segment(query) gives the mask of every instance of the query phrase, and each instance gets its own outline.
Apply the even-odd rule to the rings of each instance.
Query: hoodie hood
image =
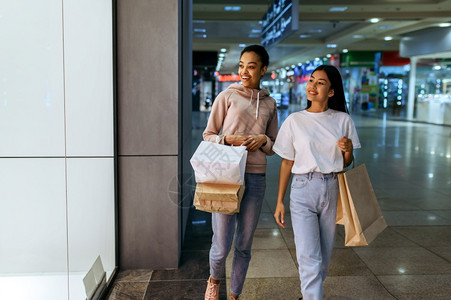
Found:
[[[256,89],[248,88],[240,84],[236,83],[235,83],[226,88],[233,90],[239,94],[243,97],[249,99],[249,104],[250,104],[254,101],[256,101],[256,120],[258,117],[259,107],[260,101],[268,96],[269,96],[269,91],[265,89]]]

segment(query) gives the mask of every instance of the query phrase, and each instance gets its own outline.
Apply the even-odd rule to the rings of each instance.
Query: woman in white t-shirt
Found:
[[[276,139],[273,149],[283,159],[280,168],[277,204],[274,216],[279,226],[285,228],[285,209],[283,200],[290,177],[293,172],[290,199],[290,210],[295,239],[297,257],[303,297],[307,300],[323,299],[323,282],[327,275],[330,258],[334,243],[337,200],[339,192],[337,174],[353,162],[353,149],[360,148],[358,136],[353,122],[348,113],[345,100],[341,75],[334,66],[322,65],[314,70],[306,86],[308,102],[306,109],[292,114],[283,123]]]

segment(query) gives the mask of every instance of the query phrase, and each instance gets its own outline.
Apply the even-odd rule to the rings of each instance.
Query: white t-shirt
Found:
[[[333,172],[339,172],[343,170],[343,158],[342,153],[336,142],[344,136],[352,140],[353,148],[356,149],[361,147],[354,123],[347,113],[329,109],[327,111],[318,113],[312,113],[305,110],[291,114],[283,123],[278,133],[273,149],[277,154],[283,158],[294,161],[292,169],[292,173],[297,174],[302,174],[312,172],[318,172],[326,174]]]

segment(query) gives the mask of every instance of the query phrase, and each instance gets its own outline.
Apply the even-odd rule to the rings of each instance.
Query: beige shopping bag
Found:
[[[337,206],[337,216],[336,223],[344,225],[345,231],[345,246],[365,246],[372,242],[387,226],[381,211],[375,194],[365,165],[363,164],[338,175],[339,185],[339,196]]]
[[[240,205],[244,192],[244,185],[234,184],[201,183],[197,183],[193,203],[196,209],[203,211],[226,214],[231,214],[238,213],[240,209]]]

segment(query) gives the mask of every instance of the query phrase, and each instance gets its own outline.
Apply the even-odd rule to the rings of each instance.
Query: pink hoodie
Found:
[[[218,135],[244,134],[253,135],[264,134],[267,138],[266,145],[255,151],[248,153],[246,168],[247,173],[266,173],[266,155],[270,155],[274,154],[272,147],[276,138],[278,127],[278,120],[276,103],[267,90],[261,90],[248,88],[236,83],[231,85],[217,96],[213,104],[212,109],[203,137],[205,141],[215,142]]]

